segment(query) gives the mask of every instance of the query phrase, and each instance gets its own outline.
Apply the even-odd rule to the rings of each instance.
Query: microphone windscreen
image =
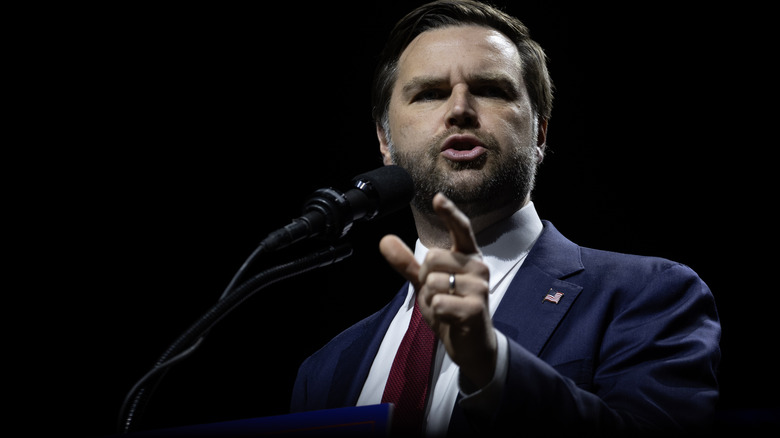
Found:
[[[381,167],[359,175],[352,179],[352,184],[359,186],[363,183],[369,183],[377,199],[377,217],[402,209],[409,204],[414,194],[414,184],[410,175],[401,167],[394,165],[390,165]]]

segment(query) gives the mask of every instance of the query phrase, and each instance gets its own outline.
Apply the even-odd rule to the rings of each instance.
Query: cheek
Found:
[[[500,136],[507,141],[506,145],[512,145],[523,148],[536,146],[536,125],[534,117],[528,112],[523,111],[519,112],[513,112],[498,120],[496,132],[493,133]]]
[[[391,111],[390,116],[390,128],[393,144],[398,148],[406,150],[418,147],[420,143],[425,144],[422,140],[428,138],[428,136],[420,117],[411,117],[407,114],[400,112],[395,112]]]

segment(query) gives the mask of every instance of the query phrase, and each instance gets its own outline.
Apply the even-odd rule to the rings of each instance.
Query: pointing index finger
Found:
[[[390,265],[406,279],[411,282],[415,289],[419,290],[421,286],[419,279],[418,280],[420,267],[415,258],[413,253],[405,244],[401,239],[393,235],[388,235],[380,240],[380,251]]]
[[[474,234],[470,221],[466,215],[456,207],[454,203],[441,193],[437,193],[433,199],[433,205],[434,209],[450,231],[452,246],[452,251],[467,254],[475,254],[480,252]]]

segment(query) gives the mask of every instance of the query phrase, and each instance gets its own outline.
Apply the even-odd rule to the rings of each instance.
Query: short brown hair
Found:
[[[398,62],[402,53],[412,40],[422,33],[433,29],[459,25],[478,25],[494,29],[502,33],[514,43],[519,52],[522,64],[523,79],[530,97],[532,108],[536,114],[547,120],[551,115],[553,95],[553,85],[547,69],[547,57],[539,44],[531,39],[527,27],[519,20],[490,5],[468,0],[441,0],[423,5],[409,13],[396,24],[380,57],[374,80],[372,94],[372,114],[376,123],[381,123],[387,114],[391,95],[397,76]]]

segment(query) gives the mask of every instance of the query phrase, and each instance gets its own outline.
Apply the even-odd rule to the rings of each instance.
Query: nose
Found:
[[[472,96],[464,85],[459,85],[453,88],[449,99],[447,112],[445,120],[447,128],[453,127],[470,128],[478,127],[478,120],[477,113],[473,105]]]

